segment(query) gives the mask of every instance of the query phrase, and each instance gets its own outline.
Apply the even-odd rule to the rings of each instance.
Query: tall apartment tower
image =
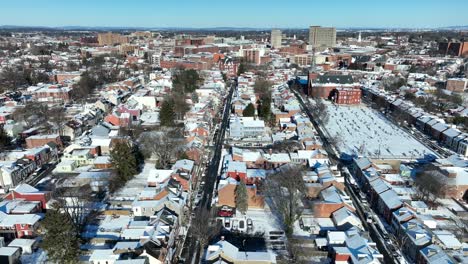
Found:
[[[274,28],[271,32],[271,43],[272,47],[277,48],[281,48],[282,34],[281,30],[275,29]]]
[[[309,29],[309,43],[313,48],[318,50],[323,49],[334,47],[336,44],[336,28],[332,27],[311,26]]]

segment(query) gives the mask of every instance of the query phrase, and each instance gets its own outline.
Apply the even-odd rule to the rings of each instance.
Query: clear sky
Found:
[[[221,0],[111,0],[0,0],[0,25],[43,26],[111,26],[144,27],[255,27],[276,28],[299,27],[304,28],[310,25],[317,25],[343,27],[433,27],[468,25],[468,0],[288,0],[235,0],[231,1]]]

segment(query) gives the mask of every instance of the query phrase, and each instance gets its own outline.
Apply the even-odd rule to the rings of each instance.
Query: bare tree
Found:
[[[281,141],[278,141],[273,144],[272,147],[273,150],[277,150],[283,152],[292,152],[303,149],[302,145],[299,141],[293,140],[285,140]]]
[[[53,193],[53,197],[55,201],[54,205],[53,205],[56,209],[60,210],[68,215],[74,224],[78,231],[82,229],[86,223],[86,221],[93,212],[93,194],[89,185],[85,185],[80,187],[72,188],[66,188],[64,187],[56,189]]]
[[[144,155],[148,158],[154,155],[157,159],[157,168],[167,168],[174,159],[176,159],[178,154],[182,151],[183,141],[184,140],[180,129],[170,129],[165,131],[157,131],[142,133],[139,140],[140,147]]]
[[[195,212],[195,217],[192,221],[191,228],[194,236],[198,240],[199,244],[199,249],[200,259],[203,255],[204,249],[212,239],[220,233],[222,227],[220,223],[216,221],[213,212],[209,210],[203,206],[198,208]]]
[[[327,124],[329,120],[329,116],[326,105],[321,98],[315,98],[314,101],[315,101],[314,105],[309,105],[309,107],[314,117],[315,118],[321,121],[322,124]]]
[[[445,191],[446,183],[446,176],[438,170],[434,169],[427,168],[417,174],[414,182],[416,186],[417,194],[416,193],[417,198],[427,203],[431,207],[437,207],[437,199],[443,195]]]
[[[17,121],[24,121],[27,128],[31,127],[45,124],[47,122],[49,109],[47,105],[42,103],[34,102],[27,102],[24,106],[20,106],[16,108],[13,114],[13,119]]]
[[[0,73],[0,92],[3,92],[7,90],[15,90],[20,86],[26,84],[26,81],[21,70],[13,67],[7,67],[1,70]]]
[[[260,75],[254,84],[254,92],[258,94],[260,98],[264,98],[271,97],[271,89],[272,83],[265,78],[265,76],[262,76]]]
[[[336,135],[332,136],[329,136],[327,139],[329,143],[330,144],[336,147],[337,146],[344,142],[343,141],[341,137],[338,136],[340,135]]]
[[[63,136],[64,132],[65,122],[67,121],[65,113],[65,109],[63,107],[57,106],[59,107],[50,108],[48,112],[48,117],[49,121],[53,124],[56,130],[60,136]]]
[[[406,85],[406,81],[404,78],[396,76],[392,76],[385,78],[382,80],[382,84],[385,90],[388,91],[394,92],[398,90],[401,87],[405,85]]]
[[[282,168],[267,178],[264,187],[264,192],[269,201],[272,211],[277,213],[279,219],[284,229],[287,236],[290,237],[293,232],[293,225],[300,217],[302,213],[302,209],[300,204],[305,192],[305,185],[303,181],[303,169],[298,166],[287,166]]]
[[[306,241],[304,241],[300,239],[292,239],[292,238],[287,241],[287,248],[289,255],[289,263],[293,263],[302,264],[310,263],[309,259],[315,252],[311,251],[311,249],[304,246],[304,245]]]

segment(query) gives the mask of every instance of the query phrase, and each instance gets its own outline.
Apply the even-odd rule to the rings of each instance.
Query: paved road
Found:
[[[41,180],[45,177],[47,176],[55,169],[56,165],[54,164],[44,164],[45,168],[41,173],[35,176],[31,176],[27,179],[24,182],[24,183],[34,186]]]
[[[318,132],[321,139],[323,143],[323,145],[328,154],[330,160],[332,164],[336,164],[339,163],[339,157],[337,153],[335,152],[334,147],[330,144],[321,127],[313,116],[310,111],[310,104],[303,101],[302,97],[296,90],[292,89],[290,89],[295,95],[301,105],[303,110],[307,115],[314,126],[316,131]]]
[[[205,207],[210,210],[213,196],[213,192],[219,183],[218,178],[218,170],[221,160],[221,156],[225,133],[229,122],[231,103],[233,93],[236,88],[235,84],[233,83],[227,96],[223,111],[223,115],[222,122],[216,134],[214,141],[214,145],[213,156],[209,164],[205,178],[205,183],[202,197],[199,204],[200,207]],[[199,263],[197,240],[192,235],[191,227],[189,227],[188,234],[185,242],[185,246],[182,255],[185,259],[185,263]]]

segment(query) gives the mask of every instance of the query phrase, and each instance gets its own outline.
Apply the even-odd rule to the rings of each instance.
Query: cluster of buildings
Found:
[[[426,112],[423,109],[416,107],[413,103],[395,96],[387,94],[372,86],[363,88],[364,96],[368,96],[373,100],[381,100],[383,106],[391,115],[396,116],[401,120],[405,121],[406,124],[415,128],[425,134],[430,138],[438,142],[442,145],[456,153],[466,157],[468,156],[468,139],[467,141],[468,135],[462,127],[458,128],[454,125],[446,122],[446,117]],[[454,115],[465,116],[464,110],[465,108],[461,106],[453,111]]]
[[[376,221],[384,233],[390,233],[392,239],[400,249],[409,261],[415,263],[462,263],[466,260],[463,243],[465,239],[466,229],[458,224],[461,219],[459,204],[450,198],[459,198],[461,193],[466,192],[466,185],[462,183],[467,176],[465,171],[457,166],[466,166],[466,161],[455,156],[444,159],[438,159],[433,168],[439,170],[447,185],[442,188],[446,190],[443,195],[443,206],[434,206],[419,199],[417,188],[412,183],[411,168],[397,161],[373,160],[363,157],[354,160],[352,174],[359,189],[362,197],[360,198],[367,208],[371,208],[378,214],[377,218],[371,215],[372,210],[367,211],[372,221]]]
[[[23,32],[1,39],[0,46],[24,50],[18,53],[8,49],[0,51],[0,70],[23,67],[46,77],[33,84],[20,84],[15,91],[7,91],[0,96],[0,123],[15,147],[0,154],[0,185],[3,197],[0,210],[0,257],[7,257],[11,263],[18,259],[39,262],[47,254],[37,247],[40,222],[53,200],[48,190],[58,187],[73,188],[87,186],[95,193],[105,192],[114,173],[109,153],[118,142],[139,143],[130,136],[133,132],[154,133],[160,125],[160,112],[163,102],[172,94],[174,70],[196,69],[202,80],[193,93],[184,97],[187,112],[175,120],[183,129],[183,158],[172,158],[167,169],[156,169],[153,158],[146,160],[141,172],[105,200],[92,205],[99,216],[85,227],[82,261],[93,263],[172,263],[180,258],[192,216],[188,213],[196,207],[203,192],[205,168],[212,154],[207,150],[217,133],[228,90],[228,79],[237,85],[228,108],[230,115],[211,203],[226,236],[217,236],[200,258],[209,263],[274,263],[287,253],[287,238],[283,226],[272,220],[276,215],[262,189],[272,174],[292,166],[301,166],[306,169],[302,177],[306,190],[300,202],[301,217],[294,225],[292,238],[301,240],[306,247],[305,259],[311,262],[330,261],[337,263],[383,263],[390,258],[401,263],[464,263],[467,239],[463,235],[466,208],[468,139],[466,128],[451,122],[454,117],[467,117],[466,92],[468,81],[460,70],[466,63],[466,42],[437,43],[433,41],[419,43],[407,36],[390,32],[338,37],[335,28],[311,26],[305,37],[289,36],[277,28],[260,38],[177,34],[169,38],[157,32],[108,33],[86,33],[81,36],[65,35],[59,38]],[[418,160],[432,153],[436,159],[422,160],[443,176],[447,185],[439,206],[434,207],[418,199],[417,189],[413,184]],[[441,113],[430,113],[417,107],[404,95],[411,94],[416,98],[435,98],[440,90],[447,96],[461,96],[462,103],[447,102],[451,110]],[[103,83],[78,105],[74,100],[74,91],[85,73],[94,67],[101,69]],[[63,120],[52,122],[33,115],[27,120],[17,116],[28,102],[63,108]],[[399,126],[413,127],[445,147],[444,155],[433,153],[427,144],[403,130]],[[244,215],[236,210],[236,190],[241,181],[247,185],[248,210]],[[305,110],[319,98],[326,103],[321,114],[329,116],[327,122]],[[234,239],[244,235],[253,236],[262,241],[258,247],[245,246]],[[266,99],[255,87],[257,81],[266,81],[271,89]],[[394,89],[386,87],[388,79],[402,78],[406,81]],[[343,153],[351,157],[341,164],[337,159]],[[404,121],[391,123],[382,113]],[[366,104],[379,104],[378,110],[372,112]],[[351,178],[347,178],[346,162],[350,162]],[[252,106],[255,110],[253,115],[244,113]]]
[[[302,166],[306,168],[302,176],[306,190],[300,203],[300,207],[303,212],[290,239],[301,238],[301,242],[308,249],[303,252],[303,261],[322,261],[328,258],[335,262],[346,261],[353,264],[362,261],[369,263],[383,262],[383,258],[375,244],[364,231],[363,225],[356,212],[355,206],[345,191],[344,177],[331,160],[316,129],[301,107],[299,101],[282,79],[277,81],[273,75],[268,75],[272,83],[271,96],[271,110],[274,122],[266,123],[256,115],[252,117],[242,117],[234,99],[227,141],[237,143],[224,150],[219,172],[220,176],[214,200],[218,210],[218,218],[225,232],[255,235],[264,241],[265,246],[258,248],[241,247],[229,239],[223,237],[217,242],[209,246],[204,259],[209,262],[226,261],[237,263],[252,263],[257,260],[266,263],[276,263],[276,259],[286,251],[286,236],[282,226],[275,221],[268,220],[277,214],[266,197],[264,186],[272,174],[292,166]],[[242,180],[247,186],[248,210],[244,215],[238,211],[232,214],[226,212],[236,211],[236,189]],[[240,84],[245,76],[239,78],[238,100],[247,99],[249,84]],[[261,122],[261,130],[251,129],[251,123]],[[284,142],[295,147],[289,148],[275,147]],[[249,131],[248,135],[239,134],[239,126]],[[264,137],[270,137],[268,144],[262,142]],[[249,142],[245,144],[238,144],[243,141]]]

